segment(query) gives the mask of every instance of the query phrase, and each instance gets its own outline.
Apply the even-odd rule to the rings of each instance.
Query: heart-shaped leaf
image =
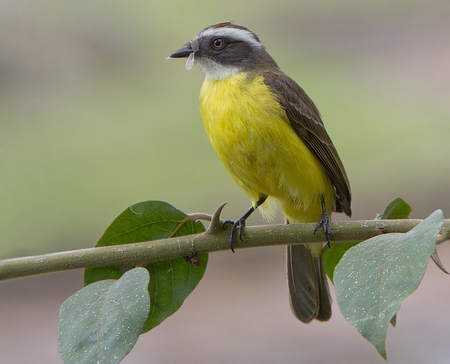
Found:
[[[382,357],[386,358],[385,344],[386,334],[390,321],[400,308],[402,301],[416,289],[424,275],[427,263],[431,254],[435,251],[436,237],[442,226],[444,218],[441,210],[437,210],[413,229],[404,234],[383,234],[360,243],[347,251],[337,266],[334,273],[334,283],[336,288],[337,300],[342,313],[347,320],[351,324],[368,340],[375,346]]]
[[[337,244],[333,244],[332,249],[325,246],[323,250],[323,256],[325,269],[328,276],[333,283],[333,277],[335,268],[346,251],[359,243],[360,242],[344,242]],[[406,201],[401,198],[396,198],[388,204],[383,214],[377,216],[376,219],[407,219],[412,210],[410,206]]]
[[[407,219],[412,211],[411,207],[406,201],[399,197],[391,201],[385,209],[385,211],[381,215],[376,218],[378,219]]]
[[[58,328],[59,350],[65,364],[83,364],[91,363],[95,364],[118,363],[128,354],[136,342],[147,319],[150,301],[148,291],[149,275],[147,270],[142,268],[136,268],[127,272],[118,280],[105,280],[88,285],[67,299],[62,305],[60,311],[60,319]]]
[[[205,232],[202,222],[189,220],[187,215],[169,204],[161,201],[145,201],[131,206],[118,216],[108,228],[100,239],[96,246],[104,246],[143,242],[167,238],[173,236],[181,236]],[[151,277],[149,287],[151,306],[148,321],[143,329],[144,333],[159,324],[178,309],[200,281],[206,269],[209,254],[202,254],[198,256],[201,265],[191,264],[182,258],[151,264],[146,267],[149,271]],[[104,267],[98,268],[86,269],[84,277],[85,285],[99,280],[120,277],[122,270],[118,267]]]

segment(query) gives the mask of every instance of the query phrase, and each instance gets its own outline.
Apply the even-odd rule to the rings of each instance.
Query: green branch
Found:
[[[111,266],[130,267],[183,257],[204,253],[229,250],[229,230],[223,230],[218,223],[218,217],[214,216],[210,228],[204,233],[164,239],[140,243],[91,248],[60,252],[34,256],[9,259],[0,261],[0,280],[10,279],[46,273],[75,269]],[[305,243],[323,243],[323,233],[312,234],[315,223],[307,224],[277,225],[246,227],[243,232],[243,242],[235,237],[234,249]],[[407,220],[376,220],[341,222],[335,222],[330,225],[334,233],[330,240],[334,243],[347,242],[359,242],[384,233],[405,233],[419,224],[423,220],[415,219]],[[443,241],[450,236],[450,220],[446,219],[439,240]]]

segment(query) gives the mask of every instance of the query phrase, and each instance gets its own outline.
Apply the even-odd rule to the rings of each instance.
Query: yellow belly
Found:
[[[224,80],[205,80],[200,93],[200,108],[202,120],[213,147],[227,170],[248,196],[254,204],[262,194],[276,198],[279,202],[283,211],[291,222],[314,222],[320,219],[321,211],[321,196],[324,196],[328,212],[331,213],[331,207],[334,196],[334,189],[323,167],[290,126],[287,116],[273,93],[267,88],[262,77],[258,77],[248,80],[246,73],[239,73]],[[261,207],[264,214],[264,203]]]

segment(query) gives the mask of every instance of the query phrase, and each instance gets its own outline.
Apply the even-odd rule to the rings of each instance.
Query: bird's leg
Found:
[[[328,216],[325,205],[324,198],[325,197],[321,196],[322,212],[322,214],[320,220],[316,225],[314,229],[314,235],[318,229],[322,227],[327,241],[327,245],[330,249],[331,247],[330,239],[329,237],[334,234],[333,233],[331,229],[329,216]]]
[[[255,204],[255,206],[252,206],[242,217],[235,221],[225,221],[224,224],[227,223],[232,223],[229,241],[232,252],[234,252],[233,241],[233,237],[234,233],[238,228],[238,235],[241,241],[243,241],[242,236],[243,227],[245,226],[245,222],[248,217],[263,203],[264,203],[268,196],[263,195],[259,199]]]

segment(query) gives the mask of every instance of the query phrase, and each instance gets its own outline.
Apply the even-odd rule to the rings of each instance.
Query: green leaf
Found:
[[[133,205],[129,207],[116,218],[107,229],[96,245],[97,246],[106,246],[135,243],[148,241],[169,238],[187,216],[187,215],[166,202],[160,201],[145,201]],[[181,236],[204,231],[203,225],[199,222],[188,221],[181,227],[176,236]]]
[[[332,282],[335,268],[346,251],[359,243],[360,242],[343,242],[345,243],[333,244],[332,249],[324,247],[323,252],[323,256],[325,269],[328,276]],[[412,210],[409,204],[401,198],[397,198],[389,203],[382,215],[378,215],[374,220],[385,219],[405,219],[409,218],[409,215]]]
[[[110,279],[118,279],[124,274],[120,268],[111,266],[112,267],[108,267],[90,268],[85,270],[84,279],[84,285],[86,286],[92,283],[103,280]]]
[[[131,206],[118,216],[108,228],[100,239],[96,246],[116,245],[149,241],[167,238],[171,236],[181,236],[205,232],[204,226],[198,221],[185,221],[187,215],[165,202],[157,201],[145,201]],[[206,269],[209,254],[202,254],[198,256],[202,265],[196,266],[187,262],[183,258],[147,265],[151,277],[149,287],[151,305],[149,318],[143,330],[145,332],[158,325],[166,318],[175,312],[200,281]],[[85,269],[84,279],[85,285],[103,279],[115,279],[123,273],[119,267],[102,267],[102,268]]]
[[[358,244],[358,242],[343,242],[345,243],[333,244],[331,249],[325,246],[323,250],[323,257],[325,269],[326,273],[333,283],[333,276],[335,268],[347,250],[354,246]]]
[[[374,220],[381,219],[408,219],[410,214],[412,210],[411,206],[404,200],[399,197],[389,203],[384,212]],[[390,322],[394,328],[396,324],[397,315],[394,315]]]
[[[203,276],[205,263],[201,257],[201,265],[200,267],[187,263],[182,259],[153,263],[147,266],[152,278],[149,285],[149,289],[151,300],[151,305],[148,320],[143,330],[145,332],[160,324],[165,319],[177,311],[183,302],[196,286]]]
[[[388,205],[383,213],[380,217],[380,219],[408,219],[412,209],[408,203],[404,200],[401,198],[396,198],[388,204]]]
[[[110,363],[119,363],[130,351],[136,342],[147,319],[149,308],[149,298],[148,291],[149,275],[146,269],[136,268],[127,272],[118,280],[105,280],[88,285],[66,300],[62,305],[60,311],[60,319],[58,329],[59,351],[65,364]]]
[[[338,303],[342,313],[347,320],[351,324],[368,340],[375,346],[381,356],[386,359],[385,342],[387,330],[390,321],[400,308],[402,301],[417,288],[424,274],[428,260],[435,249],[436,237],[442,226],[444,218],[441,210],[437,210],[417,226],[405,234],[383,234],[365,241],[348,250],[335,269],[334,278]]]

